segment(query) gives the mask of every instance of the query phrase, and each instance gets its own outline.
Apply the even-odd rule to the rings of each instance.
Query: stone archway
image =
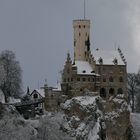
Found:
[[[105,88],[101,88],[100,91],[100,96],[104,98],[106,98],[106,89]]]
[[[117,94],[123,94],[123,89],[121,88],[119,88],[117,92]]]
[[[114,88],[110,88],[109,90],[109,94],[112,95],[116,94],[115,93],[115,92]]]

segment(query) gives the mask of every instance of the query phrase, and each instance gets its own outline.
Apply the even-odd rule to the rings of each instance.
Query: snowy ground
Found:
[[[140,140],[140,113],[131,113],[131,121],[133,128],[135,136],[137,140]]]

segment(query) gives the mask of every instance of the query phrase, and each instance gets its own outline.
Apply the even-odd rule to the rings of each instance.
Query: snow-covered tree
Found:
[[[0,87],[4,93],[5,95],[5,101],[7,102],[8,97],[11,96],[17,97],[18,96],[22,93],[21,87],[22,83],[22,77],[21,75],[22,71],[19,63],[16,59],[15,55],[12,51],[6,50],[4,51],[2,51],[0,55],[0,60],[1,64],[0,62],[1,67],[3,67],[4,71],[4,78],[1,79],[4,79],[2,83],[1,81]]]
[[[134,112],[135,106],[135,98],[138,88],[138,75],[134,73],[128,73],[128,79],[127,80],[128,88],[129,100],[131,104],[132,112]]]

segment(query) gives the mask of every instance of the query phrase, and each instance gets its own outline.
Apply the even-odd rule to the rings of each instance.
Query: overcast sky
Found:
[[[72,58],[73,56],[73,33],[72,20],[77,19],[82,19],[84,15],[83,12],[84,11],[83,0],[0,0],[0,51],[7,49],[14,51],[19,61],[23,71],[23,78],[24,88],[29,85],[31,89],[36,88],[43,85],[45,79],[47,79],[49,85],[56,85],[58,79],[60,79],[60,75],[59,73],[63,68],[67,52],[70,51]],[[102,49],[115,49],[114,44],[119,45],[121,48],[127,60],[128,66],[128,72],[137,72],[140,64],[140,1],[138,0],[86,0],[86,18],[91,20],[91,49],[97,48]]]

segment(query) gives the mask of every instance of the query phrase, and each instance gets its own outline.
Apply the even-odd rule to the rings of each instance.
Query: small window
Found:
[[[85,50],[85,52],[85,57],[87,54]]]
[[[85,24],[83,27],[85,28]]]
[[[119,82],[123,82],[123,77],[120,77],[119,80]]]
[[[88,78],[89,83],[90,82],[90,78]]]
[[[92,79],[93,83],[95,80],[93,77]]]
[[[123,92],[122,88],[119,88],[117,93],[119,94],[123,94]]]
[[[113,77],[110,77],[109,80],[110,82],[114,82],[114,81]]]
[[[113,62],[114,62],[115,66],[116,65],[118,64],[118,60],[115,58]]]
[[[86,80],[84,77],[83,79],[84,83]]]
[[[73,81],[73,78],[71,78],[71,81]]]
[[[94,69],[92,72],[91,70],[91,73],[95,73]]]
[[[81,36],[81,33],[79,33],[79,36]]]
[[[103,82],[106,82],[106,80],[107,79],[103,78]]]
[[[77,78],[77,81],[80,81],[80,78]]]
[[[99,61],[99,64],[103,64],[103,59],[100,57],[98,61]]]
[[[63,82],[66,82],[66,79],[64,77]]]
[[[86,70],[81,71],[84,73],[86,73]]]
[[[35,93],[33,96],[35,100],[36,99],[38,98],[38,94]]]
[[[70,73],[70,69],[67,69],[67,73],[69,74]]]
[[[100,75],[101,71],[101,68],[98,68],[98,72]]]
[[[74,46],[76,46],[76,40],[74,40]]]
[[[81,28],[81,25],[79,25],[79,28]]]

